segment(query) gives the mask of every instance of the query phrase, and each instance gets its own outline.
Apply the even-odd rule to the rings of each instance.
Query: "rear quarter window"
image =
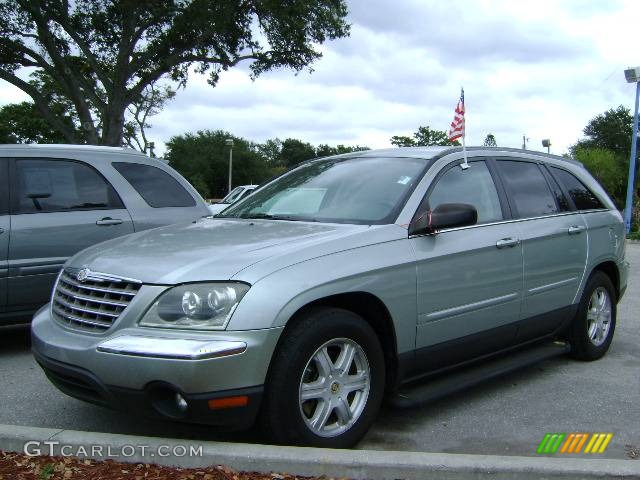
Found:
[[[119,162],[114,162],[112,165],[142,197],[148,205],[154,208],[181,207],[191,207],[196,205],[195,200],[187,190],[174,178],[169,174],[161,169],[153,166],[140,164]]]
[[[572,174],[562,169],[554,167],[550,167],[550,169],[553,174],[564,187],[569,194],[578,210],[583,210],[604,209],[606,208],[594,193],[589,190],[579,179]]]

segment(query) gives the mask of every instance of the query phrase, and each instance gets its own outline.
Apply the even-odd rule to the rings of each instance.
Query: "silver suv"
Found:
[[[209,213],[203,200],[184,178],[161,161],[149,158],[134,150],[119,148],[61,145],[1,145],[0,150],[0,325],[29,321],[37,309],[48,302],[56,276],[67,259],[84,248],[109,239],[138,231],[188,220],[195,220]]]
[[[554,355],[569,353],[582,360],[596,360],[608,350],[616,323],[616,305],[626,289],[627,268],[622,218],[599,184],[575,161],[533,152],[505,149],[471,148],[466,169],[459,148],[406,148],[349,154],[310,161],[268,183],[215,218],[138,233],[90,248],[68,260],[57,281],[51,304],[37,312],[32,324],[33,351],[48,377],[63,393],[101,405],[151,414],[161,418],[243,428],[258,420],[274,442],[346,448],[356,443],[373,423],[384,396],[397,405],[417,404],[479,380]]]

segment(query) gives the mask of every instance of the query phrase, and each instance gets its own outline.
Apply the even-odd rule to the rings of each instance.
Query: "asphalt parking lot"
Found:
[[[610,351],[602,360],[592,363],[584,363],[565,358],[553,359],[494,380],[424,407],[407,410],[384,410],[372,429],[357,447],[362,449],[512,455],[535,455],[536,449],[546,432],[613,432],[613,439],[602,457],[625,459],[640,458],[640,320],[636,312],[640,306],[640,244],[628,244],[626,257],[632,265],[628,291],[618,308],[618,325]],[[0,424],[7,424],[166,437],[252,442],[261,440],[256,431],[240,433],[220,433],[211,428],[153,421],[96,407],[65,396],[50,385],[30,354],[28,327],[0,328]]]

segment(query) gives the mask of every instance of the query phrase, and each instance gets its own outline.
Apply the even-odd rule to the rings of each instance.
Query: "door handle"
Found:
[[[575,235],[579,234],[585,230],[585,228],[584,226],[580,226],[574,225],[575,226],[570,226],[568,229],[568,234],[571,235]]]
[[[96,225],[101,226],[106,226],[119,225],[123,223],[123,220],[119,219],[113,219],[109,217],[107,217],[96,221]]]
[[[3,228],[0,228],[0,234],[3,234],[5,231]]]
[[[509,237],[510,238],[505,238],[497,241],[496,243],[496,247],[500,249],[509,247],[510,248],[515,246],[519,244],[520,242],[521,241],[517,238],[513,238]]]

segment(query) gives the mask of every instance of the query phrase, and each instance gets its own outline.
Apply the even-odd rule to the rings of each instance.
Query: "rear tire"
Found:
[[[370,325],[359,316],[347,310],[323,307],[310,310],[284,335],[274,355],[265,387],[264,401],[260,419],[263,430],[274,443],[334,448],[348,448],[354,446],[365,434],[377,416],[383,397],[385,381],[385,365],[383,353],[379,340]]]
[[[595,271],[588,280],[585,288],[569,333],[569,340],[572,348],[571,355],[578,360],[591,361],[599,359],[608,351],[614,334],[616,322],[616,306],[617,300],[614,287],[609,277],[601,271]]]

